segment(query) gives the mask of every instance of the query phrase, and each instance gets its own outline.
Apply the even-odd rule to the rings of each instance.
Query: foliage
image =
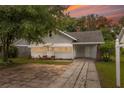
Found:
[[[50,6],[49,7],[50,13],[53,15],[54,19],[54,23],[55,25],[56,23],[55,28],[61,30],[67,30],[65,29],[68,24],[67,25],[68,21],[69,17],[70,18],[68,14],[68,13],[65,12],[68,7],[69,6],[63,6],[55,5],[57,6],[52,5]]]
[[[72,18],[68,15],[67,15],[59,20],[62,20],[58,23],[61,23],[59,25],[60,29],[70,31],[70,32],[78,30],[77,29],[77,28],[81,31],[94,31],[99,29],[103,27],[104,28],[105,27],[109,27],[110,25],[110,21],[105,17],[93,14],[89,15],[80,17],[82,18],[79,18],[75,19],[77,18]]]
[[[121,26],[122,27],[124,27],[124,16],[120,18],[119,23]]]
[[[76,30],[77,22],[75,18],[72,18],[68,16],[65,16],[64,19],[63,17],[59,23],[59,29],[70,32],[74,32]]]
[[[102,32],[104,40],[107,41],[111,41],[115,40],[116,36],[116,34],[115,33],[111,31],[111,28],[105,27],[103,28],[101,28],[100,31]]]
[[[78,19],[78,23],[77,24],[80,28],[82,31],[92,31],[100,29],[102,27],[106,27],[110,25],[110,21],[106,19],[108,18],[94,14],[93,14],[86,16],[82,16],[82,17]]]
[[[119,34],[122,28],[119,24],[114,24],[113,27],[113,31],[116,35],[120,35]]]
[[[114,56],[115,52],[114,42],[106,42],[106,43],[100,46],[100,52],[101,60],[105,61],[106,62],[110,61],[111,59],[112,61],[112,56]]]
[[[9,50],[8,54],[9,52],[8,56],[9,58],[13,58],[17,57],[18,53],[18,51],[17,47],[13,46],[10,46]]]
[[[116,66],[115,61],[115,57],[113,61],[105,62],[104,61],[100,62],[96,62],[96,67],[98,72],[101,85],[101,87],[108,88],[116,87],[116,83],[115,85],[116,81],[116,71],[115,64]],[[120,73],[121,77],[121,87],[124,87],[124,55],[121,55],[121,64],[120,62],[121,66],[120,64],[121,68],[121,75]]]
[[[50,32],[48,31],[54,31],[56,29],[56,25],[57,21],[56,20],[61,14],[62,13],[60,7],[59,10],[54,6],[20,6],[0,6],[0,40],[2,44],[3,48],[3,52],[4,62],[7,62],[8,60],[8,53],[10,45],[16,40],[21,38],[26,40],[30,43],[35,42],[37,43],[42,42],[42,38]],[[58,10],[55,10],[56,9]]]
[[[124,55],[124,48],[120,48],[121,55]]]

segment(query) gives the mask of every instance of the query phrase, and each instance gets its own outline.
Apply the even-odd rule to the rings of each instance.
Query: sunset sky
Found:
[[[68,12],[70,12],[70,16],[73,17],[78,17],[76,18],[90,14],[96,14],[104,16],[106,16],[106,17],[115,21],[118,21],[120,17],[124,16],[124,5],[73,5],[69,7],[67,11]]]

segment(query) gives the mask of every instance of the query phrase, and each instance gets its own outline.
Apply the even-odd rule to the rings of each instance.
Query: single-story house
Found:
[[[24,40],[20,40],[15,43],[19,50],[19,55],[24,55],[30,54],[32,58],[47,58],[64,59],[69,59],[80,58],[84,57],[87,58],[91,58],[96,59],[98,55],[98,47],[99,45],[104,43],[103,37],[101,32],[99,31],[94,31],[76,32],[68,32],[58,31],[58,33],[52,33],[52,34],[50,37],[49,35],[43,38],[44,43],[36,44],[34,44],[36,43],[30,44]]]

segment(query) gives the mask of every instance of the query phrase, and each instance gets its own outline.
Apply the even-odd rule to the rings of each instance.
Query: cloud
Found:
[[[91,14],[99,14],[99,12],[100,12],[108,6],[102,6],[104,7],[98,6],[94,6],[96,5],[92,6],[88,6],[84,8],[80,8],[80,9],[74,11],[70,11],[70,15],[73,17],[78,17]]]
[[[115,14],[106,16],[106,17],[111,19],[114,18],[119,18],[123,16],[124,16],[124,13],[119,13],[121,14]]]
[[[116,18],[120,17],[119,18],[122,16],[124,16],[124,5],[84,5],[82,6],[70,6],[68,10],[70,12],[70,16],[75,17],[79,17],[91,14],[96,14],[108,17],[111,18],[109,17],[114,18],[116,15]]]
[[[68,9],[68,11],[74,11],[79,9],[88,7],[90,5],[71,5]]]
[[[72,11],[77,9],[81,7],[81,5],[74,5],[70,6],[67,10],[68,11]]]

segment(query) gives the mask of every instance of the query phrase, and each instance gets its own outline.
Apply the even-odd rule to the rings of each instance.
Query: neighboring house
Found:
[[[19,51],[19,55],[28,54],[30,54],[32,58],[52,58],[50,57],[57,59],[70,59],[79,58],[83,57],[96,59],[98,54],[98,50],[97,50],[99,45],[104,43],[103,37],[101,32],[99,31],[93,31],[77,32],[65,32],[59,31],[58,33],[54,34],[51,35],[53,36],[47,36],[43,38],[43,41],[46,43],[36,44],[28,44],[25,40],[21,40],[15,43],[15,45],[22,51]],[[28,51],[30,53],[25,53]]]
[[[119,34],[118,38],[120,43],[123,44],[124,42],[124,26]]]

